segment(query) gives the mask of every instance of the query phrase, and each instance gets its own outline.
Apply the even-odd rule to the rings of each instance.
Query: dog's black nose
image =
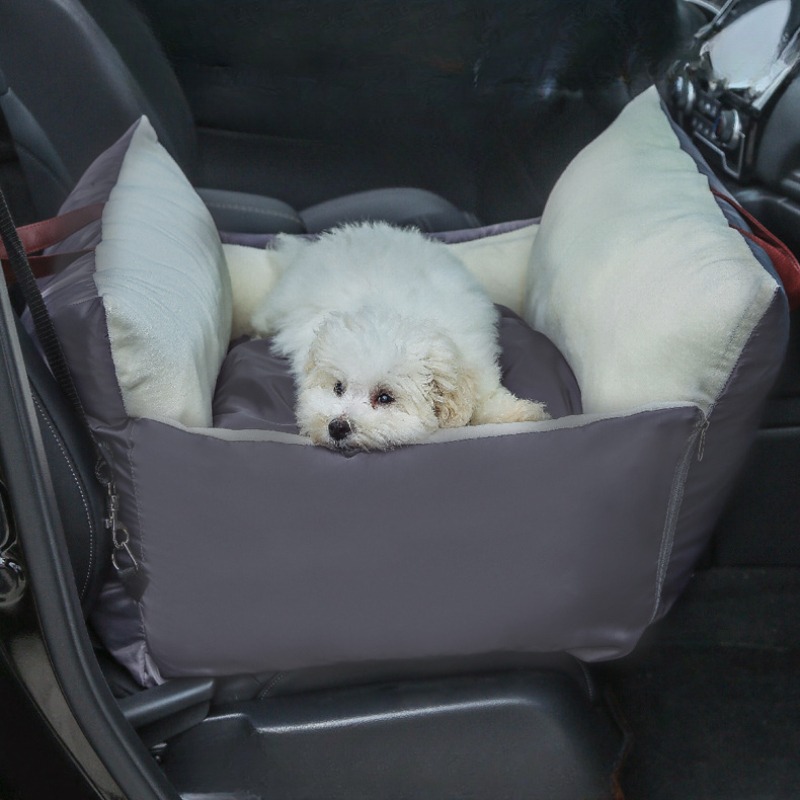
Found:
[[[351,432],[351,427],[348,421],[342,418],[336,418],[331,421],[328,426],[329,436],[336,441],[340,441],[346,438]]]

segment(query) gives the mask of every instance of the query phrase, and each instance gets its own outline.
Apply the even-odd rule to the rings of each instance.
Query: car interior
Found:
[[[587,662],[566,651],[524,649],[446,657],[373,660],[170,678],[146,688],[113,656],[92,623],[104,582],[127,548],[110,533],[105,487],[97,480],[94,444],[22,317],[28,298],[13,284],[4,303],[0,491],[0,618],[4,747],[0,756],[0,795],[15,798],[55,796],[157,798],[501,798],[671,800],[682,798],[789,800],[798,785],[800,522],[794,479],[800,469],[800,377],[796,310],[792,313],[783,368],[759,411],[760,425],[691,577],[672,609],[649,627],[630,654]],[[796,122],[800,109],[800,4],[795,0],[677,0],[655,4],[633,0],[507,3],[467,0],[403,3],[217,0],[0,0],[1,187],[18,226],[54,217],[93,161],[146,114],[160,141],[196,189],[225,240],[262,243],[275,234],[317,234],[343,222],[382,220],[441,236],[539,218],[567,165],[655,83],[664,110],[686,141],[707,160],[709,179],[800,256],[800,154]],[[210,586],[217,556],[208,553]]]

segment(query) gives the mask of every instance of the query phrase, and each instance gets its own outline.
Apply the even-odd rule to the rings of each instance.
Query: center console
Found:
[[[767,120],[800,66],[800,5],[788,0],[728,0],[712,21],[698,32],[687,55],[672,66],[668,76],[667,97],[674,117],[699,145],[714,168],[737,181],[748,182],[757,172],[759,142]]]

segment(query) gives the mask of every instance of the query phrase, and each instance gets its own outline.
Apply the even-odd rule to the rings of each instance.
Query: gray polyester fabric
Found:
[[[630,650],[655,609],[660,555],[698,430],[699,412],[692,405],[597,421],[578,428],[403,448],[389,453],[360,453],[349,458],[320,448],[264,441],[228,441],[143,419],[103,433],[117,463],[125,463],[123,500],[134,498],[139,512],[131,532],[149,581],[140,605],[147,650],[163,676],[214,675],[379,660],[395,660],[506,651],[569,651],[588,660],[616,655]]]
[[[782,361],[789,316],[780,290],[751,337],[707,419],[690,403],[594,419],[580,416],[579,394],[566,364],[556,350],[544,377],[566,416],[531,432],[402,448],[389,453],[362,453],[349,457],[303,444],[281,432],[291,431],[291,384],[277,366],[260,366],[274,376],[271,405],[255,398],[264,386],[245,377],[248,354],[234,346],[221,372],[215,403],[218,425],[239,430],[193,431],[162,422],[126,417],[111,358],[103,304],[95,288],[90,254],[47,283],[46,299],[93,427],[109,450],[120,493],[120,509],[139,568],[134,585],[111,572],[92,621],[107,647],[144,686],[182,675],[225,675],[361,662],[447,658],[485,653],[567,652],[591,661],[629,653],[651,621],[666,611],[684,586],[708,538],[735,471],[758,423],[760,408]],[[125,138],[90,167],[63,210],[106,200],[128,143]],[[103,233],[98,222],[58,248],[66,252],[96,245]],[[519,378],[519,360],[506,368],[509,386]]]

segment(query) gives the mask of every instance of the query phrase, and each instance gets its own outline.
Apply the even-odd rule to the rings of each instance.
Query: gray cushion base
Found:
[[[131,537],[147,583],[138,603],[112,576],[93,620],[108,646],[144,685],[171,676],[226,675],[360,662],[432,658],[509,651],[567,651],[586,659],[612,658],[630,650],[654,614],[687,464],[697,440],[701,413],[691,405],[593,421],[581,417],[582,425],[500,437],[403,448],[389,453],[363,453],[348,457],[319,448],[262,439],[232,431],[223,439],[145,419],[100,432],[117,462],[130,465],[127,477],[120,477],[121,502],[140,511]]]

